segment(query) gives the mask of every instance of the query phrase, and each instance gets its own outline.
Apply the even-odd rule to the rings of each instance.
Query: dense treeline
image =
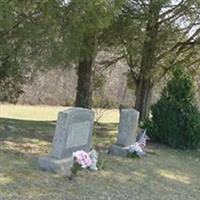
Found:
[[[132,106],[141,112],[141,120],[148,118],[152,97],[154,87],[164,78],[168,78],[174,66],[178,64],[185,68],[189,72],[195,74],[199,70],[200,56],[200,4],[199,0],[179,0],[175,1],[165,0],[117,0],[113,1],[103,0],[73,0],[69,1],[59,0],[22,1],[16,0],[1,1],[0,10],[0,79],[1,101],[11,100],[21,92],[20,84],[26,79],[30,77],[34,70],[39,68],[44,69],[52,67],[76,67],[78,77],[78,81],[76,99],[76,106],[92,108],[92,93],[94,89],[96,77],[95,70],[95,59],[98,51],[107,48],[115,54],[114,58],[106,60],[101,64],[105,69],[121,59],[125,59],[130,69],[127,75],[129,80],[129,86],[135,87],[136,104]]]

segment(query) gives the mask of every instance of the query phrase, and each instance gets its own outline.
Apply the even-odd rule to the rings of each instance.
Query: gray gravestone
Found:
[[[113,144],[110,149],[110,154],[115,155],[126,156],[128,152],[128,149],[131,144],[135,143],[137,134],[136,132],[138,127],[139,116],[139,112],[133,109],[122,109],[120,113],[120,122],[118,130],[118,135],[116,144]]]
[[[83,150],[89,152],[91,145],[92,135],[93,129],[94,113],[92,110],[81,108],[72,108],[62,112],[59,112],[56,127],[55,134],[53,140],[52,151],[50,155],[39,159],[39,164],[41,168],[46,170],[64,174],[68,174],[73,163],[72,157],[72,153],[79,150]]]

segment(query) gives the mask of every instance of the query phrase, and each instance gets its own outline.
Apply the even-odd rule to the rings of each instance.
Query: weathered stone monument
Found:
[[[121,109],[120,114],[120,121],[118,129],[118,135],[116,144],[113,144],[110,149],[110,152],[108,152],[112,155],[125,156],[123,157],[127,156],[129,146],[135,142],[137,134],[136,133],[138,126],[139,116],[139,112],[133,109]]]
[[[91,146],[92,137],[93,129],[94,113],[92,110],[81,108],[72,108],[59,113],[56,126],[55,134],[53,139],[52,152],[47,156],[39,158],[39,165],[42,169],[62,174],[69,174],[73,163],[72,153],[79,150],[83,150],[89,153]]]

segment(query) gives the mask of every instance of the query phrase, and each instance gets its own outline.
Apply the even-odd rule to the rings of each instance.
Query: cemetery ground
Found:
[[[148,153],[146,157],[139,159],[122,158],[113,156],[106,155],[106,149],[116,140],[118,117],[118,110],[97,110],[98,123],[95,123],[95,128],[93,138],[93,143],[100,152],[100,170],[96,172],[81,171],[74,180],[70,181],[67,176],[62,176],[41,170],[38,165],[37,160],[39,156],[48,154],[54,134],[57,112],[67,108],[59,107],[0,105],[0,199],[6,200],[10,199],[15,200],[34,200],[74,200],[72,199],[89,200],[98,199],[141,200],[175,200],[200,200],[200,152],[196,151],[184,151],[172,149],[158,144],[149,144],[147,148]]]

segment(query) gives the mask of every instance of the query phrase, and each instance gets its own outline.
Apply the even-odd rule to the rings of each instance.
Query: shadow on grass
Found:
[[[4,118],[0,118],[0,141],[6,141],[4,140],[13,141],[19,143],[24,143],[31,140],[35,139],[41,141],[49,142],[51,143],[54,135],[56,122],[54,121],[38,121],[24,120],[18,119]],[[118,123],[100,123],[95,122],[94,127],[93,142],[96,147],[100,149],[104,149],[109,147],[112,143],[114,143],[116,139]]]
[[[112,135],[112,133],[117,131],[118,125],[118,123],[99,123],[95,122],[94,127],[95,129],[94,134],[96,134],[96,135],[104,137],[104,136],[107,137],[111,135]]]
[[[4,140],[10,138],[15,139],[26,138],[42,140],[46,141],[51,142],[54,134],[55,126],[56,121],[36,121],[24,120],[5,118],[0,118],[0,140]]]
[[[94,129],[93,142],[98,151],[98,149],[105,149],[110,147],[116,140],[117,133],[118,123],[99,123],[99,122],[94,124]]]

